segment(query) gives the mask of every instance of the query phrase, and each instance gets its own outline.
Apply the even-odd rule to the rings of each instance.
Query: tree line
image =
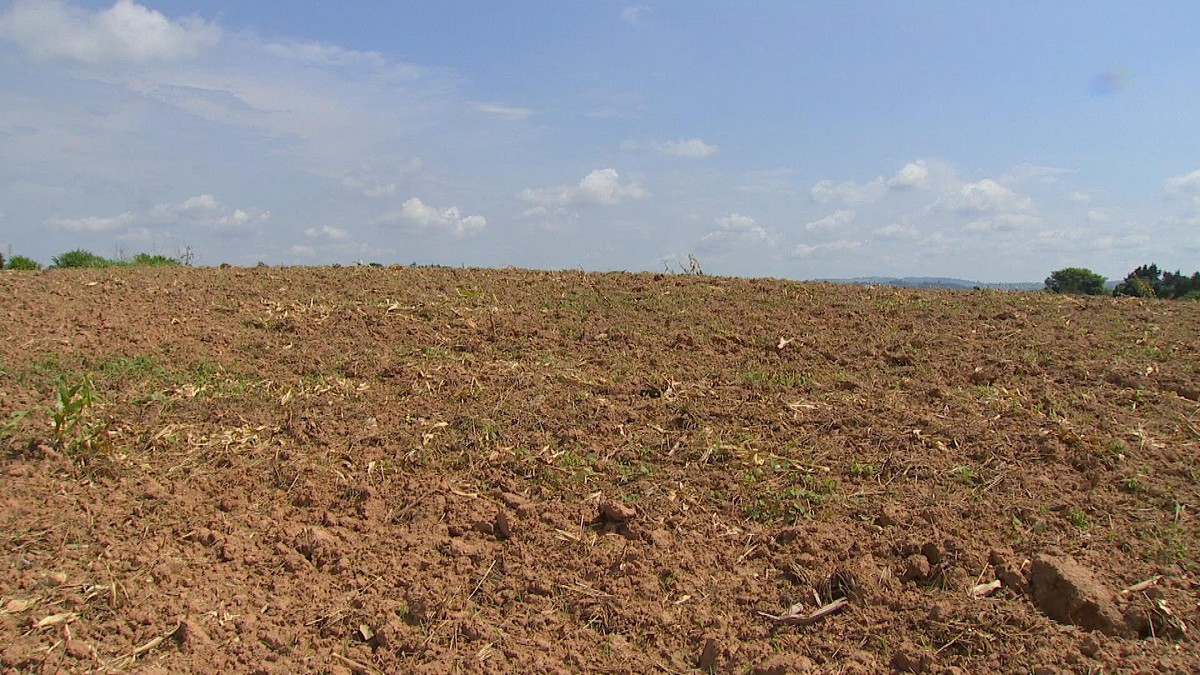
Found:
[[[1111,295],[1150,298],[1200,300],[1200,270],[1187,277],[1179,271],[1172,272],[1161,270],[1155,263],[1139,266],[1112,288]],[[1108,293],[1105,287],[1106,278],[1086,268],[1068,267],[1054,272],[1044,281],[1045,289],[1050,292],[1077,295],[1103,295]]]

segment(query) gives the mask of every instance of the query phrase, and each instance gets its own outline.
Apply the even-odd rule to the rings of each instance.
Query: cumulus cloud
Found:
[[[929,187],[932,173],[929,163],[925,160],[918,160],[907,164],[896,172],[891,178],[880,177],[865,183],[857,183],[853,181],[836,182],[829,179],[818,181],[809,192],[813,199],[820,203],[839,202],[852,205],[868,204],[876,201],[890,190],[924,189]]]
[[[457,206],[440,209],[424,204],[418,197],[412,197],[403,203],[399,217],[422,228],[443,230],[456,238],[463,238],[483,230],[487,224],[486,219],[480,215],[462,216]]]
[[[535,112],[530,108],[518,107],[496,102],[470,102],[470,107],[474,110],[489,116],[508,121],[516,121],[528,118]]]
[[[928,186],[930,170],[925,160],[917,160],[902,167],[888,182],[888,187],[895,189],[903,189],[924,188]]]
[[[654,146],[662,154],[675,157],[694,159],[703,158],[714,155],[720,147],[714,144],[709,144],[698,138],[682,139],[659,143]]]
[[[859,184],[852,181],[846,181],[838,183],[828,179],[819,181],[813,186],[810,193],[813,199],[819,203],[838,202],[855,205],[873,202],[885,192],[886,187],[882,178],[863,184]]]
[[[650,192],[636,183],[621,181],[619,174],[615,169],[608,168],[594,170],[585,176],[577,185],[546,188],[528,188],[519,193],[519,198],[540,208],[531,209],[525,213],[531,215],[545,213],[550,207],[562,207],[596,205],[613,205],[629,200],[642,199],[650,196]]]
[[[0,36],[18,44],[31,56],[40,60],[66,60],[94,65],[113,62],[159,62],[193,58],[220,42],[223,33],[219,27],[194,16],[172,20],[161,13],[128,0],[119,0],[107,9],[95,11],[68,5],[61,0],[16,0],[8,11],[0,16]]]
[[[754,243],[768,241],[772,238],[766,229],[757,224],[756,220],[752,217],[737,213],[733,213],[716,219],[717,230],[703,236],[702,241],[713,243],[722,242]]]
[[[837,229],[853,222],[857,215],[855,210],[846,210],[840,209],[826,216],[814,221],[809,222],[805,225],[805,229],[809,231],[813,231]]]
[[[162,230],[166,228],[199,226],[227,232],[247,229],[254,222],[266,222],[270,217],[270,211],[252,212],[243,209],[223,207],[212,194],[201,194],[173,204],[159,204],[143,212],[125,212],[115,216],[90,216],[78,218],[67,218],[57,217],[46,219],[46,224],[55,229],[73,232],[89,232],[94,233],[113,232],[124,238],[145,239],[152,229]]]
[[[861,241],[842,239],[830,242],[818,244],[799,244],[793,250],[793,256],[803,258],[810,257],[817,253],[821,253],[855,249],[862,245]]]
[[[346,240],[350,234],[344,229],[333,227],[328,225],[324,225],[319,228],[307,228],[304,232],[305,236],[309,238],[323,238],[338,241]]]
[[[215,197],[210,194],[203,194],[198,196],[189,198],[174,207],[167,205],[159,207],[165,209],[172,209],[180,213],[197,212],[210,212],[218,209],[219,205]]]
[[[1197,206],[1200,206],[1200,170],[1196,170],[1188,174],[1169,178],[1166,182],[1164,188],[1165,193],[1171,197],[1192,199]]]
[[[121,228],[134,222],[136,216],[128,211],[117,216],[105,217],[93,216],[73,219],[67,218],[51,218],[45,222],[52,228],[71,232],[110,232]]]
[[[901,238],[914,236],[917,230],[911,226],[898,223],[891,223],[889,225],[875,229],[872,233],[882,238]]]
[[[1028,213],[1034,210],[1033,200],[1010,189],[991,179],[984,179],[978,182],[963,184],[957,191],[940,199],[939,204],[945,209],[963,215],[979,214]]]

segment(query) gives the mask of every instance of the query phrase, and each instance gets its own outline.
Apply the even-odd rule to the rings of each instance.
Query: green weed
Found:
[[[1079,529],[1087,529],[1091,527],[1092,523],[1089,517],[1083,510],[1074,507],[1067,509],[1064,513],[1064,518],[1073,526]]]

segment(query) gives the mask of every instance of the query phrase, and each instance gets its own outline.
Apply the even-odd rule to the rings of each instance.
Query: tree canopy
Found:
[[[1046,290],[1056,293],[1079,295],[1100,295],[1104,293],[1105,277],[1095,273],[1089,269],[1077,267],[1067,267],[1053,272],[1044,282]]]
[[[1183,274],[1178,270],[1174,273],[1161,271],[1155,263],[1148,265],[1142,265],[1131,272],[1113,291],[1113,296],[1155,297],[1167,299],[1191,298],[1200,295],[1200,272],[1193,273],[1190,277]]]

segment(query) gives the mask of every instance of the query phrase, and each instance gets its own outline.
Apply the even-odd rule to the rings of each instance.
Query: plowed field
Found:
[[[1200,303],[1064,297],[1035,293],[925,291],[689,276],[391,268],[65,270],[0,274],[0,421],[0,669],[10,672],[732,672],[1200,672],[1200,535]]]

